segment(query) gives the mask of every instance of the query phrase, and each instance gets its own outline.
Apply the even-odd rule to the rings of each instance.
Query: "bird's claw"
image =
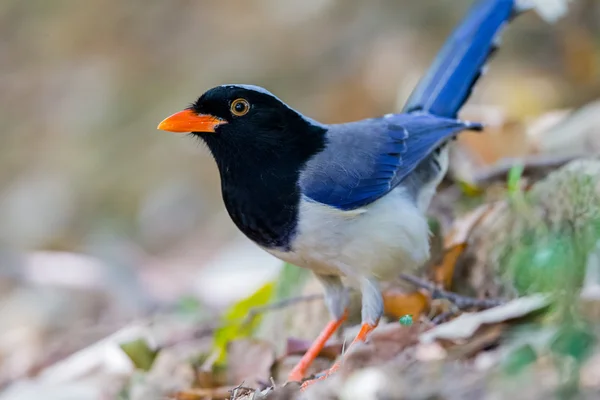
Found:
[[[322,381],[328,378],[338,370],[340,365],[339,362],[333,365],[330,369],[326,370],[315,375],[314,379],[307,380],[302,383],[300,390],[303,391],[310,386],[315,383],[319,381]]]

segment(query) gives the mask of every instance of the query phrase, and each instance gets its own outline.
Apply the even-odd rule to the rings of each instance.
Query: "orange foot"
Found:
[[[293,381],[302,382],[307,370],[315,359],[323,349],[326,343],[345,321],[347,318],[347,310],[340,319],[335,321],[331,321],[312,344],[297,365],[293,368],[288,377],[288,381]]]
[[[329,370],[325,371],[322,375],[315,379],[305,381],[301,386],[302,391],[306,389],[309,386],[319,381],[325,380],[339,369],[341,365],[343,359],[336,362]],[[377,324],[372,325],[372,324],[363,323],[359,332],[349,347],[350,348],[358,342],[365,342],[368,335],[372,330],[374,330]]]

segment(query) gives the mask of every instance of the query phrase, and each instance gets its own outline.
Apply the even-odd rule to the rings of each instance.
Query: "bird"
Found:
[[[218,166],[223,201],[230,218],[242,233],[261,248],[283,261],[311,270],[323,286],[326,304],[332,319],[291,372],[287,381],[302,381],[310,365],[330,337],[337,331],[347,318],[348,286],[359,288],[362,296],[361,327],[353,343],[364,341],[376,327],[383,313],[383,302],[379,282],[402,274],[416,272],[429,258],[429,230],[426,214],[431,199],[448,169],[448,144],[462,131],[482,131],[482,124],[458,119],[457,114],[470,95],[488,60],[497,47],[499,35],[506,23],[526,9],[516,0],[479,0],[447,40],[429,70],[417,85],[401,112],[341,124],[324,124],[305,116],[262,87],[244,84],[224,84],[209,89],[190,106],[161,121],[157,129],[179,133],[189,133],[204,142]],[[340,367],[339,360],[322,377],[327,377]]]

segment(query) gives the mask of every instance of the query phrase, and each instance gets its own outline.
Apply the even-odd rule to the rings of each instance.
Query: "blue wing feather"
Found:
[[[482,125],[420,113],[391,115],[387,117],[362,121],[330,127],[328,134],[331,142],[327,149],[311,160],[301,180],[302,191],[309,199],[344,210],[356,209],[376,200],[394,188],[428,156],[445,141],[464,129],[480,129]],[[361,143],[361,148],[356,147],[355,143]]]
[[[468,98],[485,64],[496,46],[495,41],[505,23],[518,13],[515,0],[480,0],[448,39],[426,74],[416,87],[404,108],[404,113],[381,118],[330,127],[329,138],[331,142],[324,151],[311,160],[301,177],[300,184],[304,193],[309,199],[344,210],[354,209],[370,203],[383,196],[403,181],[426,158],[449,138],[466,129],[482,129],[480,124],[467,123],[454,119],[459,110]]]

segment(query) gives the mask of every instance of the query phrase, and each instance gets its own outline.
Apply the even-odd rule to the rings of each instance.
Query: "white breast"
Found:
[[[304,199],[301,204],[298,232],[292,244],[292,252],[267,250],[277,257],[296,265],[310,269],[318,273],[340,275],[352,278],[363,276],[371,276],[381,279],[388,279],[402,272],[413,272],[429,258],[429,232],[428,225],[423,213],[407,196],[400,186],[380,199],[363,208],[350,211],[343,211]]]

